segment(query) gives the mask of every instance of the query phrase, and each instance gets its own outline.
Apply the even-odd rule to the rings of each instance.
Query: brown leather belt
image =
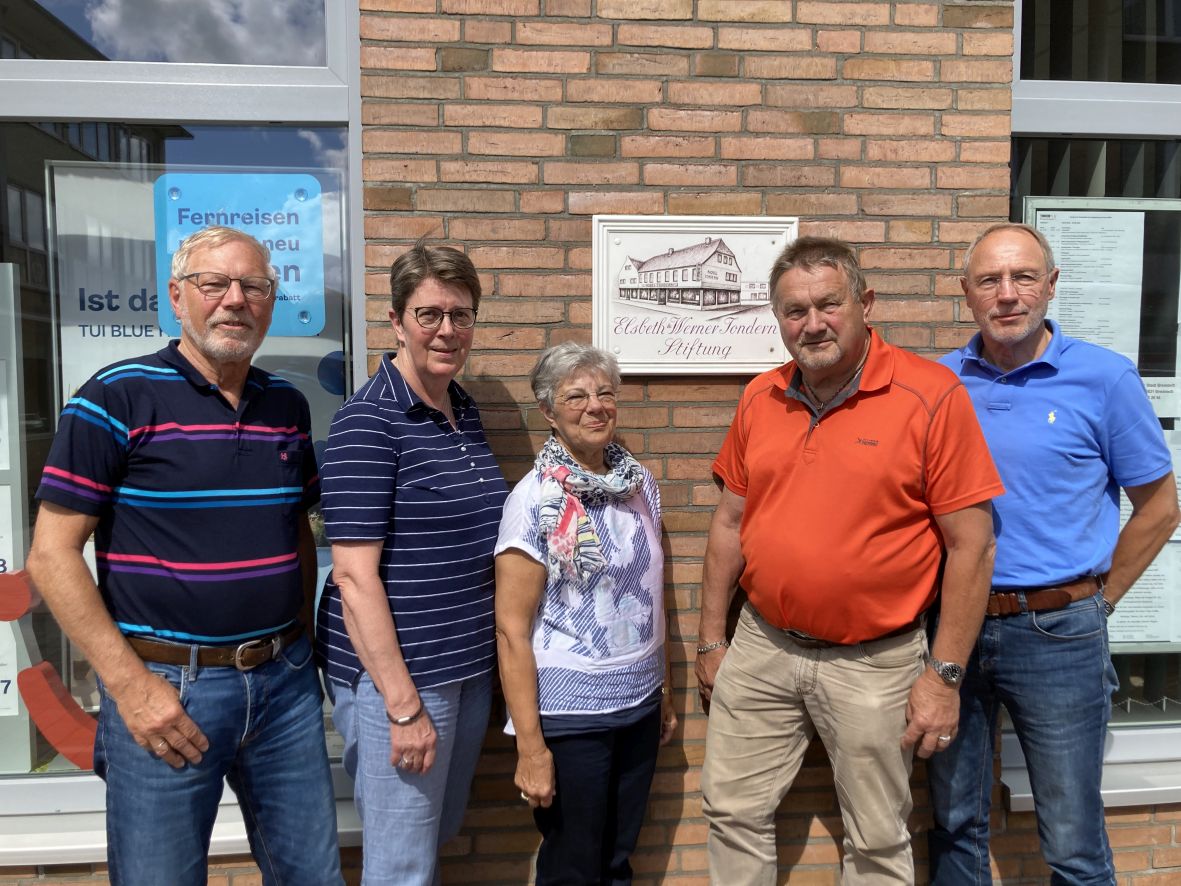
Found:
[[[922,613],[910,622],[878,637],[853,643],[839,643],[812,636],[803,632],[788,628],[781,629],[786,636],[794,643],[802,648],[819,649],[852,646],[900,636],[923,627],[925,623],[925,613]]]
[[[301,624],[297,622],[285,631],[231,646],[197,646],[197,667],[234,667],[241,671],[248,671],[272,660],[286,647],[297,641],[305,632]],[[128,642],[142,660],[161,664],[186,665],[191,664],[191,645],[164,642],[142,637],[127,637]]]
[[[1027,590],[1022,592],[1012,591],[993,591],[989,597],[986,612],[987,616],[1004,616],[1023,613],[1061,609],[1073,602],[1091,597],[1101,587],[1097,576],[1087,576],[1075,581],[1060,585]],[[1025,597],[1025,607],[1021,606],[1020,596]]]

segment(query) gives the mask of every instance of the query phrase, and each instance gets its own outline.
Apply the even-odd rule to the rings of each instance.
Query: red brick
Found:
[[[435,48],[394,47],[363,45],[360,54],[360,65],[362,69],[435,71],[437,66]]]
[[[865,108],[870,109],[874,108],[907,110],[928,109],[941,109],[950,108],[955,94],[953,90],[943,88],[874,86],[863,88],[863,103]]]
[[[938,194],[918,194],[914,195],[900,194],[879,195],[868,193],[861,196],[862,211],[867,215],[904,216],[928,216],[937,217],[950,215],[951,207],[951,196]]]
[[[500,21],[475,18],[470,18],[464,21],[464,39],[470,43],[480,43],[496,45],[504,45],[511,42],[512,24],[508,21]]]
[[[1011,154],[1011,145],[1008,141],[986,142],[978,142],[966,141],[959,143],[960,157],[961,162],[976,163],[1005,163],[1009,161]]]
[[[1012,78],[1012,61],[944,60],[940,66],[941,80],[946,83],[959,82],[988,83],[1009,83]]]
[[[957,89],[956,94],[956,107],[961,110],[1009,110],[1012,104],[1011,99],[1011,89],[1003,88],[979,89]]]
[[[748,111],[747,122],[747,129],[752,132],[779,132],[825,134],[837,133],[841,118],[833,111],[804,111],[754,110]]]
[[[925,190],[930,187],[931,172],[928,167],[906,167],[892,166],[884,167],[862,166],[842,166],[839,185],[843,188],[857,188]]]
[[[960,166],[941,166],[936,171],[936,187],[942,189],[968,190],[973,189],[1008,189],[1010,178],[1008,167],[979,168]]]
[[[813,159],[815,151],[812,139],[800,138],[795,139],[776,137],[742,136],[721,137],[720,156],[727,159],[756,159],[801,160]]]
[[[460,96],[460,81],[453,77],[399,77],[373,74],[362,76],[361,95],[368,97],[399,98],[423,98],[454,99]]]
[[[949,32],[925,32],[871,31],[866,33],[864,44],[866,52],[900,55],[921,55],[926,56],[955,54],[957,46],[957,35]]]
[[[581,107],[557,106],[548,109],[546,116],[546,125],[551,128],[564,129],[603,130],[614,130],[639,129],[642,125],[644,111],[640,108],[623,108],[580,106]]]
[[[413,193],[410,187],[368,187],[364,188],[363,201],[364,208],[368,210],[408,210],[413,208]]]
[[[848,134],[881,135],[930,135],[934,133],[934,117],[926,114],[848,113],[843,118],[844,132]]]
[[[906,27],[936,27],[939,23],[940,6],[933,4],[903,3],[896,3],[894,10],[894,22],[897,26]]]
[[[362,11],[402,12],[422,13],[436,11],[436,0],[360,0],[359,7]]]
[[[698,20],[709,21],[780,22],[791,22],[791,6],[781,0],[698,0]]]
[[[935,75],[934,61],[923,60],[886,59],[859,57],[846,59],[842,67],[842,74],[846,79],[861,80],[884,80],[893,82],[902,81],[920,82],[933,80]]]
[[[737,184],[737,170],[733,164],[694,164],[646,163],[643,169],[643,183],[652,186],[732,186]]]
[[[888,269],[892,268],[905,269],[920,268],[943,269],[949,267],[951,253],[948,249],[893,246],[885,248],[874,247],[862,249],[859,254],[862,266],[867,269]]]
[[[365,40],[375,40],[397,42],[402,42],[412,35],[414,42],[429,45],[442,42],[456,42],[460,35],[460,21],[453,19],[416,16],[413,20],[412,32],[406,18],[382,16],[362,15],[360,21],[360,39]],[[434,11],[433,2],[429,10]]]
[[[498,48],[493,50],[493,55],[491,68],[495,71],[553,73],[587,73],[590,69],[590,52],[555,50],[524,50],[508,48]]]
[[[385,239],[416,240],[421,237],[441,236],[443,232],[443,219],[437,216],[369,215],[364,218],[364,229],[366,238],[370,240]]]
[[[912,299],[895,299],[879,298],[874,301],[873,320],[879,323],[898,322],[921,322],[925,323],[948,322],[952,321],[952,305],[945,301],[920,301]],[[1002,852],[998,847],[997,852]]]
[[[565,209],[565,191],[548,191],[532,190],[521,192],[520,197],[520,212],[528,214],[545,214],[561,212]]]
[[[854,215],[857,211],[857,196],[851,193],[819,194],[772,194],[767,196],[767,211],[769,215],[796,216]]]
[[[656,214],[664,211],[664,197],[658,192],[646,190],[625,192],[571,192],[568,196],[569,210],[570,214],[609,214],[613,213],[634,214]]]
[[[947,4],[943,11],[943,26],[949,28],[976,28],[1011,31],[1013,26],[1014,11],[1011,4],[997,5],[978,3],[971,3],[964,5]]]
[[[469,76],[464,79],[464,97],[470,101],[510,101],[559,102],[562,97],[562,81],[557,79],[509,77]]]
[[[515,211],[515,191],[508,191],[477,189],[427,189],[419,188],[416,197],[416,206],[421,211],[460,212],[501,212],[506,213]]]
[[[776,52],[803,52],[812,50],[812,39],[811,30],[807,28],[769,28],[719,27],[718,32],[718,48],[747,52],[763,51]]]
[[[761,194],[746,192],[679,192],[668,194],[668,215],[752,215],[759,214],[761,206]]]
[[[639,136],[623,136],[620,142],[621,156],[628,157],[713,157],[716,149],[716,139],[711,136]],[[723,157],[727,156],[724,146],[727,139],[723,139]]]
[[[369,125],[396,125],[422,127],[433,127],[439,123],[439,106],[435,104],[409,104],[379,101],[365,101],[362,105],[362,123]]]
[[[652,104],[661,102],[663,97],[663,84],[657,80],[629,80],[613,78],[609,79],[571,79],[566,84],[566,100],[573,102],[625,102],[631,104]]]
[[[862,140],[857,138],[829,138],[827,139],[818,139],[816,145],[817,157],[821,159],[835,159],[858,160],[863,158],[863,149]]]
[[[539,174],[537,164],[533,162],[452,160],[439,162],[439,180],[445,182],[512,183],[526,184],[537,183]]]
[[[622,46],[650,46],[689,49],[704,49],[713,47],[713,30],[709,28],[682,26],[631,25],[620,25],[617,34],[617,45]]]
[[[632,52],[628,53],[596,53],[596,73],[607,74],[668,76],[686,76],[689,72],[689,59],[686,55],[663,53],[647,53]]]
[[[589,46],[610,46],[612,42],[612,27],[607,24],[594,24],[577,22],[519,21],[516,27],[516,42],[525,45],[560,45],[584,47]]]
[[[996,56],[1011,58],[1014,50],[1012,32],[1003,31],[973,32],[969,31],[962,34],[962,47],[964,56]]]
[[[448,233],[451,238],[460,241],[530,240],[541,241],[545,239],[545,221],[538,219],[517,218],[503,219],[469,218],[452,218],[448,225]]]
[[[766,105],[797,109],[822,108],[851,108],[857,106],[857,87],[842,85],[818,85],[814,84],[802,85],[770,83],[766,85]]]
[[[543,296],[566,297],[582,297],[589,298],[591,294],[591,280],[589,275],[557,274],[500,274],[499,279],[500,285],[498,291],[498,295],[513,297],[534,297]]]
[[[797,21],[805,23],[847,25],[884,25],[889,24],[890,4],[870,2],[810,2],[810,0],[797,0]]]
[[[821,236],[832,237],[852,243],[862,244],[883,242],[885,238],[886,223],[878,221],[809,220],[800,222],[800,236]]]
[[[915,162],[945,162],[955,159],[955,143],[944,140],[938,141],[926,139],[920,140],[894,140],[872,139],[866,141],[866,159],[876,161]]]
[[[592,235],[592,225],[589,219],[573,219],[571,220],[551,220],[547,223],[548,239],[554,242],[567,241],[590,242]]]
[[[821,188],[831,187],[835,181],[835,168],[831,166],[808,166],[796,164],[777,164],[773,165],[754,165],[746,167],[743,171],[743,185],[750,187],[798,187]]]
[[[362,160],[363,177],[368,180],[426,182],[433,182],[437,179],[435,160],[390,159],[369,157]]]
[[[855,30],[819,30],[816,35],[816,48],[823,52],[846,54],[855,54],[861,51],[862,41],[862,32]]]
[[[540,14],[540,0],[441,0],[441,11],[448,14],[477,15],[521,16],[535,16]]]
[[[675,104],[740,106],[761,104],[762,98],[762,89],[758,83],[717,82],[696,80],[692,81],[675,81],[668,84],[668,100]]]
[[[545,163],[542,174],[545,184],[634,184],[639,182],[639,164],[632,162],[602,163],[549,161]]]
[[[597,14],[603,18],[628,19],[691,19],[693,12],[693,0],[598,0]]]
[[[942,134],[949,136],[1008,136],[1010,132],[1010,115],[954,114],[945,114],[942,118]]]
[[[362,135],[363,151],[368,154],[381,153],[404,154],[450,154],[459,153],[462,149],[462,138],[459,132],[444,132],[419,129],[407,130],[387,130],[371,128],[364,128]]]
[[[1003,195],[960,195],[956,202],[956,215],[960,217],[991,217],[998,221],[1008,219],[1009,205],[1008,197]]]
[[[565,153],[565,138],[562,134],[533,132],[471,132],[468,136],[468,153],[479,155],[544,156],[559,156]]]
[[[745,59],[744,68],[746,76],[758,79],[778,79],[811,80],[836,79],[837,73],[836,60],[830,57],[798,55],[769,56],[752,56]]]
[[[911,219],[889,221],[887,237],[892,242],[902,242],[929,243],[932,239],[932,223],[928,221],[922,221]]]
[[[737,111],[701,110],[665,108],[652,108],[647,111],[648,127],[653,130],[678,130],[695,132],[711,132],[740,131],[742,127],[742,113]]]

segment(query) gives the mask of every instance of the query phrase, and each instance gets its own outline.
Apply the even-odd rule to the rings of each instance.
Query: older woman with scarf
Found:
[[[546,350],[531,373],[532,390],[552,431],[530,473],[514,488],[506,504],[496,547],[496,623],[501,679],[510,717],[506,731],[516,736],[518,760],[514,782],[532,808],[542,840],[537,859],[537,884],[631,883],[630,861],[643,819],[659,746],[667,742],[678,724],[668,695],[659,491],[651,474],[614,440],[620,375],[615,357],[593,347],[567,342]]]

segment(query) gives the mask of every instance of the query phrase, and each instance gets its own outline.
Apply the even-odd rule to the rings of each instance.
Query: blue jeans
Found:
[[[301,638],[270,662],[244,673],[232,667],[199,667],[144,663],[151,671],[164,677],[178,690],[183,707],[209,739],[209,749],[198,764],[175,769],[135,743],[110,698],[103,689],[95,748],[95,771],[106,783],[108,858],[111,883],[117,886],[206,886],[207,854],[224,780],[235,791],[244,818],[251,849],[265,884],[324,886],[342,883],[332,781],[325,745],[320,687],[308,640]]]
[[[931,883],[942,886],[992,883],[989,862],[989,812],[993,775],[993,745],[1000,705],[1007,709],[1028,766],[1043,857],[1050,868],[1052,884],[1115,884],[1115,879],[1101,796],[1102,757],[1112,694],[1118,686],[1109,655],[1105,614],[1098,594],[1058,610],[986,618],[961,689],[961,711],[957,737],[948,749],[927,761],[935,827],[929,834]]]
[[[467,804],[470,788],[487,727],[491,700],[491,673],[418,692],[438,734],[435,763],[426,774],[405,773],[390,764],[390,728],[384,702],[366,673],[350,689],[333,684],[334,722],[344,741],[344,766],[354,780],[354,795],[363,830],[363,886],[425,886],[439,882],[438,849],[459,832]]]
[[[556,794],[550,807],[534,809],[534,820],[543,838],[537,857],[536,886],[625,886],[632,883],[631,859],[643,822],[659,749],[661,714],[659,707],[635,723],[624,727],[546,739],[555,766]]]

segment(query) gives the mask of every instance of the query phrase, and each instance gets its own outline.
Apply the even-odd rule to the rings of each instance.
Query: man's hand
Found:
[[[699,653],[696,657],[694,668],[703,709],[707,712],[712,695],[717,673],[726,654],[727,649],[724,645],[705,653]]]
[[[408,773],[425,773],[430,770],[436,758],[437,733],[428,713],[423,709],[422,715],[413,723],[405,726],[390,723],[391,751],[390,764]]]
[[[519,752],[514,782],[531,808],[550,806],[556,792],[552,756],[548,748],[543,748],[533,753]]]
[[[925,759],[937,752],[946,750],[956,736],[959,716],[959,687],[948,686],[927,666],[912,687],[906,710],[908,725],[900,743],[904,749],[915,747],[918,756]]]
[[[671,694],[662,695],[661,712],[661,723],[660,738],[659,742],[660,746],[666,745],[672,738],[678,725],[678,719],[672,701]]]
[[[150,753],[161,758],[174,768],[181,768],[187,763],[198,764],[209,747],[208,740],[197,725],[187,714],[181,704],[176,689],[164,678],[146,669],[142,675],[116,693],[108,684],[108,691],[118,707],[119,714],[136,743]]]

